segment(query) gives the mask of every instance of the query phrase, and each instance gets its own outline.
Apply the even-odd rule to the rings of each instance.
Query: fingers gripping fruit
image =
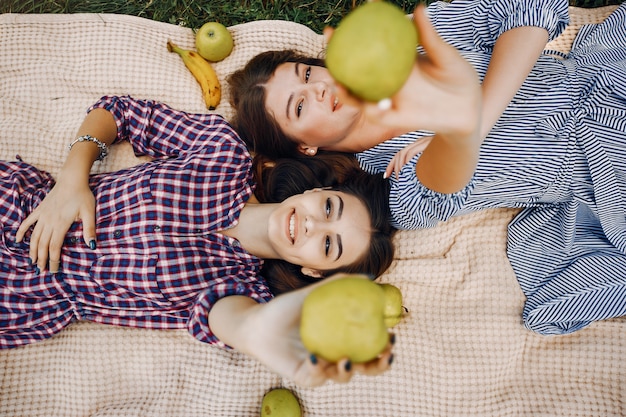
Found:
[[[401,88],[407,79],[414,64],[418,41],[417,32],[413,24],[399,7],[382,0],[367,2],[353,10],[339,23],[328,44],[325,63],[331,75],[354,95],[364,100],[376,102],[390,97]]]
[[[203,58],[196,51],[182,49],[172,42],[168,40],[167,45],[168,51],[179,54],[185,65],[200,84],[204,100],[208,109],[214,111],[219,104],[221,99],[221,86],[219,80],[215,71],[211,64]]]
[[[385,306],[385,294],[380,285],[362,276],[349,276],[327,282],[312,290],[303,302],[300,327],[300,333],[303,344],[312,353],[332,363],[347,357],[354,363],[367,362],[377,357],[386,347],[389,340],[384,314]]]

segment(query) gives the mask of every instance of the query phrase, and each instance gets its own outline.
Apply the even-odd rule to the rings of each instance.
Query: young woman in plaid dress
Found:
[[[2,230],[0,249],[0,348],[11,348],[46,339],[77,320],[154,329],[186,329],[198,340],[223,347],[229,346],[256,358],[276,372],[303,385],[319,385],[329,378],[346,382],[354,371],[380,373],[390,365],[390,348],[371,363],[351,366],[346,360],[330,365],[311,358],[299,341],[298,326],[301,303],[311,287],[297,288],[338,272],[361,272],[377,276],[389,266],[393,254],[386,199],[386,185],[382,178],[366,175],[343,186],[310,190],[273,203],[259,203],[253,194],[255,187],[252,158],[236,132],[219,115],[183,113],[157,102],[126,97],[104,97],[91,107],[72,144],[65,164],[56,178],[22,161],[0,163],[0,223]],[[109,145],[129,140],[136,155],[150,155],[152,161],[117,172],[89,175],[93,162],[106,156]],[[262,274],[264,259],[282,260],[295,267],[300,276],[283,286]],[[275,297],[272,289],[295,290]]]

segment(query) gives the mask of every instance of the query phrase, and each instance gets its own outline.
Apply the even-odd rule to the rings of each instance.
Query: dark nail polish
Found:
[[[395,334],[391,334],[390,337],[389,341],[391,345],[394,345],[396,341],[396,337]]]
[[[394,359],[394,356],[395,355],[391,354],[388,360],[388,365],[391,365],[393,363]]]
[[[35,268],[35,274],[38,275],[40,274],[40,270],[38,266]]]
[[[347,361],[344,366],[344,368],[346,372],[350,372],[351,371],[351,367],[352,367],[351,361]]]
[[[33,262],[31,258],[29,257],[28,256],[27,261],[30,267],[31,265],[32,267]]]
[[[91,250],[95,250],[96,248],[96,241],[92,239],[91,241],[90,239],[89,246]]]
[[[309,358],[312,364],[315,365],[318,363],[317,357],[313,354],[311,354]]]

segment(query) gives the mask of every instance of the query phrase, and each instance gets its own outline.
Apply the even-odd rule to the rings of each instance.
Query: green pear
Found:
[[[385,349],[389,339],[384,314],[385,303],[384,290],[376,283],[361,275],[350,275],[321,284],[311,291],[304,300],[301,317],[300,330],[301,339],[308,351],[330,362],[334,362],[347,357],[354,363],[366,362],[375,358]]]
[[[376,102],[390,97],[400,89],[409,76],[415,62],[418,35],[413,23],[397,5],[382,0],[366,2],[354,9],[339,23],[328,44],[325,63],[333,78],[348,89],[354,95],[364,100]]]
[[[301,408],[297,399],[293,393],[290,390],[282,388],[277,388],[267,392],[263,397],[261,409],[261,417],[302,417]]]
[[[396,326],[400,321],[403,315],[404,308],[402,303],[403,301],[401,292],[399,288],[389,283],[382,283],[379,284],[384,291],[385,298],[384,317],[385,325],[389,328]]]

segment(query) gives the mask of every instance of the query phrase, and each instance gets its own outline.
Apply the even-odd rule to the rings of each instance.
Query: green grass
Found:
[[[194,0],[0,0],[0,13],[114,13],[138,16],[197,29],[206,21],[218,21],[228,26],[255,20],[274,19],[294,21],[308,26],[320,34],[324,26],[336,26],[342,17],[354,7],[366,0]],[[570,0],[571,5],[581,7],[596,7],[621,3],[626,0]],[[390,0],[408,12],[414,8],[419,0]]]

